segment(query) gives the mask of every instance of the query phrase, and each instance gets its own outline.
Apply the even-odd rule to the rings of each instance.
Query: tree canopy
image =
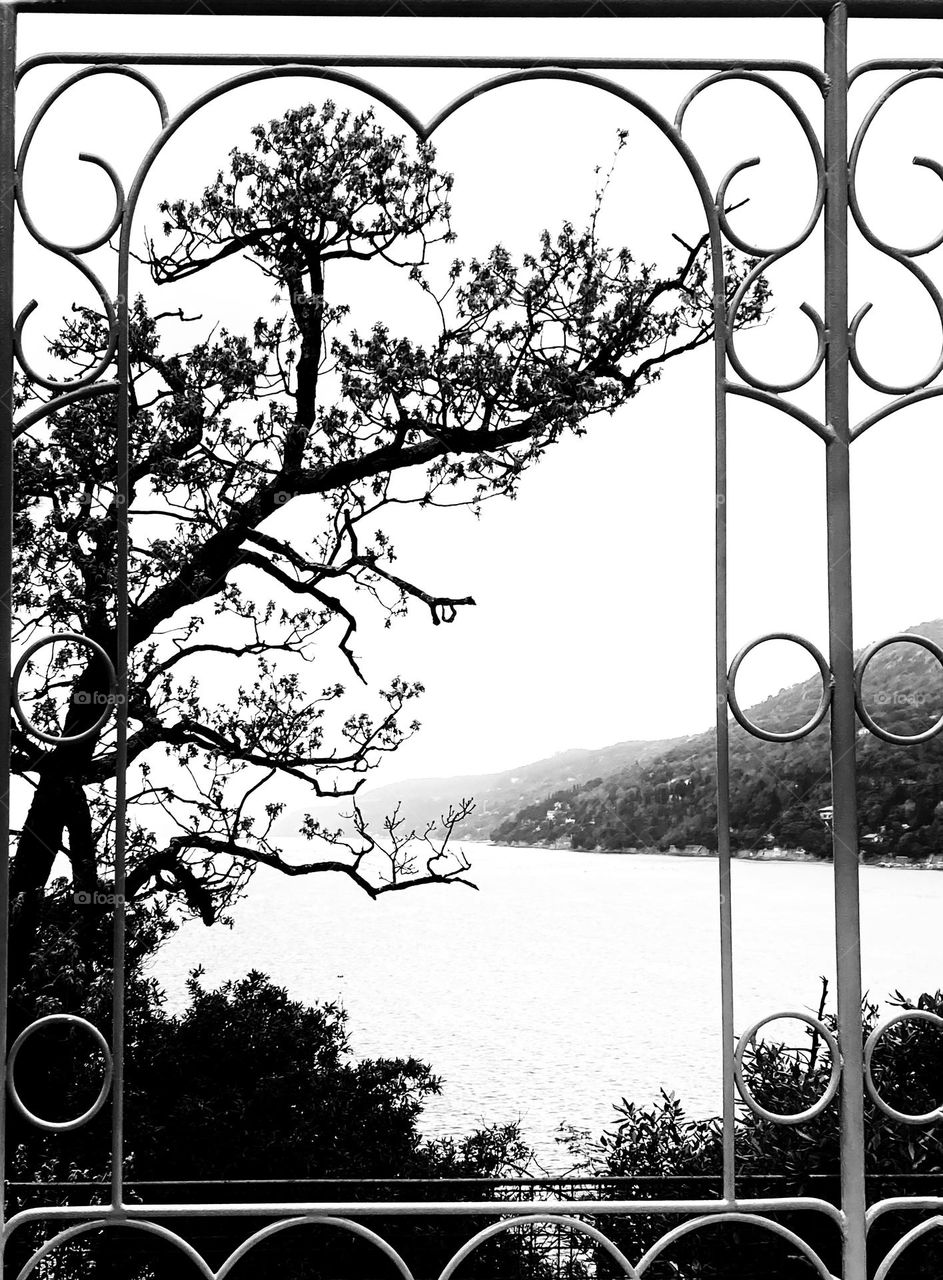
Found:
[[[326,100],[259,125],[196,199],[168,199],[161,205],[162,229],[140,252],[154,282],[172,294],[176,283],[240,255],[270,282],[274,299],[248,332],[203,328],[181,308],[160,310],[139,295],[130,306],[130,602],[128,895],[131,908],[164,918],[172,903],[210,923],[222,915],[260,864],[294,876],[334,871],[371,893],[466,879],[467,863],[448,843],[391,822],[370,831],[354,803],[366,774],[415,731],[419,682],[398,676],[363,702],[339,680],[322,681],[315,661],[330,647],[341,653],[356,691],[366,681],[356,635],[365,610],[378,610],[388,623],[412,607],[445,624],[475,602],[465,586],[451,596],[430,591],[399,565],[382,517],[403,503],[426,509],[514,496],[523,475],[555,442],[626,404],[675,357],[707,343],[713,334],[712,284],[704,238],[684,246],[676,271],[666,273],[598,237],[604,181],[584,230],[566,222],[518,260],[501,245],[479,258],[450,261],[452,177],[438,168],[433,147],[391,134],[369,110],[353,112]],[[115,658],[116,400],[101,395],[73,402],[22,430],[16,442],[15,599],[21,645],[52,631],[77,633]],[[113,854],[116,753],[113,725],[105,724],[80,743],[48,746],[13,725],[13,770],[30,788],[12,859],[15,957],[30,954],[44,902],[106,885]],[[72,735],[94,724],[109,693],[102,662],[75,642],[35,654],[24,680],[24,703],[40,727]],[[380,323],[359,330],[344,293],[344,264],[365,263],[396,271],[431,318],[433,337],[423,342]],[[102,313],[75,305],[50,345],[50,359],[80,375],[108,359],[109,331]],[[285,784],[303,788],[312,806],[301,828],[315,850],[309,861],[291,861],[271,834]],[[741,326],[760,320],[768,292],[760,278],[737,313]],[[323,818],[318,802],[342,798],[354,805],[346,830]],[[226,696],[213,701],[201,676],[209,667],[227,671]],[[726,262],[729,299],[751,265],[731,251]],[[23,406],[46,398],[43,388],[23,380],[18,389]],[[51,880],[58,854],[69,860],[70,882]]]

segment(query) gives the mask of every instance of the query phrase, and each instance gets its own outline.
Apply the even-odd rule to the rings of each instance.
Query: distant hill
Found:
[[[582,849],[622,850],[715,847],[714,738],[713,729],[645,754],[604,776],[547,792],[492,828],[491,839],[498,844],[550,844]],[[831,803],[827,723],[799,742],[780,744],[759,740],[731,721],[731,832],[735,850],[760,850],[777,846],[825,857],[830,853],[829,808]],[[861,726],[858,738],[858,802],[862,850],[867,857],[920,859],[943,852],[943,734],[920,746],[896,746],[882,742]],[[943,678],[933,657],[917,646],[893,646],[880,652],[869,666],[864,689],[866,703],[880,725],[900,734],[919,732],[932,724],[943,706]],[[798,727],[809,718],[819,701],[819,676],[781,691],[750,710],[751,720],[778,732]],[[909,628],[943,644],[943,619]]]
[[[373,823],[380,821],[400,803],[400,815],[410,827],[423,828],[429,822],[437,822],[450,805],[466,797],[475,798],[476,810],[455,832],[467,839],[488,840],[495,827],[538,799],[564,788],[576,786],[613,773],[659,754],[682,739],[655,740],[632,740],[597,749],[571,749],[542,760],[504,771],[486,774],[421,779],[391,784],[360,794],[361,811]],[[302,816],[296,813],[283,818],[278,829],[279,834],[297,833]]]

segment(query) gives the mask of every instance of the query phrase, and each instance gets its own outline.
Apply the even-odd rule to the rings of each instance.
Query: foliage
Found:
[[[565,843],[576,849],[679,848],[694,846],[716,849],[715,738],[713,730],[687,739],[614,774],[542,798],[492,829],[490,838],[497,843],[549,844]],[[734,850],[801,849],[816,857],[829,856],[831,794],[827,731],[824,725],[799,741],[782,744],[759,740],[734,723],[730,723],[731,835]],[[943,849],[943,738],[911,746],[890,745],[865,732],[858,739],[858,804],[864,858],[925,858]],[[881,726],[901,735],[922,732],[935,718],[935,662],[922,647],[893,645],[879,652],[869,667],[864,684],[865,701]],[[756,723],[780,731],[796,728],[809,720],[819,702],[821,683],[818,675],[768,698],[748,713]],[[914,626],[913,631],[939,642],[943,637],[943,620]]]
[[[333,1003],[304,1006],[258,972],[210,991],[196,971],[189,980],[189,1002],[181,1014],[169,1015],[155,989],[136,982],[132,987],[126,1081],[127,1169],[130,1196],[175,1200],[278,1201],[460,1197],[471,1189],[463,1179],[505,1177],[521,1172],[532,1158],[515,1125],[492,1125],[463,1138],[425,1141],[417,1128],[423,1104],[441,1088],[429,1067],[414,1059],[352,1059],[344,1011]],[[110,1127],[106,1112],[77,1133],[51,1136],[15,1125],[15,1171],[61,1181],[100,1180],[106,1169]],[[76,1043],[77,1056],[38,1051],[23,1061],[24,1096],[40,1114],[78,1114],[98,1087],[100,1065]],[[120,1273],[136,1280],[180,1275],[180,1260],[146,1242],[124,1251],[111,1235],[74,1245],[55,1280]],[[317,1268],[312,1264],[310,1241],[290,1236],[256,1257],[257,1275],[268,1267],[287,1278],[373,1273],[376,1257],[334,1232],[318,1243]],[[451,1223],[386,1221],[372,1224],[424,1272],[436,1273],[475,1228],[463,1219]],[[483,1254],[476,1265],[489,1274],[540,1278],[547,1274],[535,1241],[508,1237]],[[219,1264],[260,1222],[232,1219],[171,1225]],[[105,997],[88,1014],[106,1020]],[[22,1262],[28,1236],[21,1235],[14,1256]],[[371,1187],[345,1183],[343,1179],[376,1179]],[[419,1179],[417,1185],[392,1186],[394,1178]],[[134,1184],[157,1179],[166,1185],[136,1189]],[[430,1186],[428,1180],[444,1178],[460,1181]],[[34,1203],[35,1191],[25,1194],[23,1203]]]
[[[365,1177],[412,1173],[420,1162],[415,1124],[425,1098],[439,1090],[431,1069],[414,1059],[350,1062],[344,1011],[332,1003],[306,1008],[254,971],[244,979],[207,992],[196,975],[189,980],[189,1005],[179,1017],[156,1019],[129,1070],[129,1147],[133,1166],[144,1178],[203,1179],[240,1176],[262,1179],[336,1177],[358,1168]]]

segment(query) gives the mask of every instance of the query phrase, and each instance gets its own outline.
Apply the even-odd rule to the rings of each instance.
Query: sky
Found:
[[[423,680],[422,730],[376,780],[503,769],[571,747],[699,731],[713,722],[713,420],[710,352],[686,358],[612,420],[599,420],[585,438],[564,441],[526,478],[517,502],[487,504],[479,521],[466,512],[406,513],[393,528],[401,568],[432,592],[476,597],[452,626],[432,627],[424,609],[387,631],[365,624],[357,651],[372,685],[396,673]],[[676,155],[639,114],[590,88],[552,82],[512,86],[467,105],[436,136],[440,164],[455,173],[454,218],[460,254],[482,253],[499,240],[518,254],[566,218],[584,221],[621,127],[630,134],[606,203],[605,236],[668,268],[679,261],[672,231],[690,241],[704,230],[695,191]],[[73,49],[362,53],[775,57],[821,60],[819,21],[640,21],[239,20],[41,16],[22,19],[19,53]],[[750,402],[730,400],[730,653],[766,631],[796,631],[827,650],[823,445],[795,421]],[[942,453],[938,400],[876,426],[853,450],[853,557],[858,645],[943,614],[937,555]],[[735,226],[765,244],[787,240],[805,224],[814,194],[813,168],[801,133],[780,103],[758,85],[717,85],[691,108],[685,132],[714,186],[735,161],[758,154],[764,162],[736,180],[730,198],[751,197]],[[110,213],[108,181],[73,158],[80,149],[105,155],[128,182],[157,122],[154,107],[140,87],[111,77],[78,85],[50,116],[26,176],[31,208],[44,231],[78,240]],[[930,239],[943,223],[943,190],[934,174],[911,165],[913,155],[933,155],[943,86],[938,82],[901,93],[879,117],[862,157],[860,198],[874,227],[898,245]],[[360,95],[309,81],[280,81],[231,94],[185,128],[157,163],[141,202],[142,233],[160,196],[197,193],[252,124],[302,101],[362,102]],[[932,308],[903,270],[858,243],[851,239],[851,312],[867,300],[876,304],[861,331],[861,353],[883,377],[904,377],[932,364],[942,339]],[[771,270],[774,315],[738,346],[752,368],[767,378],[799,374],[815,351],[812,325],[797,309],[806,299],[821,312],[821,236],[817,231],[802,249]],[[267,289],[247,268],[235,264],[166,297],[237,329],[264,309]],[[19,247],[17,290],[42,304],[27,328],[27,349],[37,353],[73,283],[68,268],[24,242]],[[488,73],[460,70],[364,72],[425,118]],[[941,50],[938,23],[855,22],[851,60]],[[369,269],[343,280],[360,328],[380,318],[408,330],[425,322],[415,306]],[[747,703],[811,673],[811,661],[788,645],[768,645],[743,665],[740,702]],[[624,78],[670,115],[695,77],[661,72]],[[226,72],[168,70],[156,73],[173,110]],[[36,104],[62,74],[48,67],[24,81],[23,103]],[[859,82],[851,104],[858,118],[890,78],[878,73]],[[821,414],[821,377],[793,398]],[[811,88],[792,76],[785,81],[812,113],[819,111]],[[861,415],[881,400],[859,387],[853,403]],[[207,671],[206,688],[224,691],[231,674]],[[283,528],[304,530],[304,516],[285,509]]]

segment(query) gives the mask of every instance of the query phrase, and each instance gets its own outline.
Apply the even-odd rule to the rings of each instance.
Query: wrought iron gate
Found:
[[[181,125],[212,100],[254,82],[273,77],[308,77],[322,85],[354,86],[395,112],[423,140],[471,99],[514,81],[567,80],[610,94],[646,116],[676,150],[697,188],[707,222],[713,265],[717,501],[716,503],[716,645],[719,911],[721,934],[724,1147],[723,1198],[685,1201],[129,1204],[123,1187],[125,772],[118,771],[113,1021],[109,1033],[84,1023],[107,1059],[107,1074],[93,1109],[72,1123],[81,1124],[107,1104],[112,1108],[113,1160],[110,1206],[74,1204],[21,1211],[4,1222],[4,1242],[29,1223],[49,1232],[46,1242],[19,1275],[32,1274],[43,1258],[64,1241],[98,1226],[120,1226],[169,1240],[209,1278],[214,1273],[184,1240],[153,1220],[215,1215],[270,1219],[215,1274],[220,1280],[259,1241],[296,1225],[331,1223],[371,1242],[410,1280],[409,1268],[361,1219],[404,1215],[494,1218],[493,1225],[477,1233],[441,1273],[444,1280],[486,1239],[523,1222],[560,1223],[595,1240],[630,1276],[639,1276],[679,1237],[733,1221],[756,1225],[784,1238],[825,1278],[830,1273],[809,1245],[768,1215],[798,1208],[833,1220],[842,1234],[845,1280],[865,1280],[868,1227],[887,1212],[905,1209],[918,1215],[916,1223],[877,1265],[876,1280],[882,1280],[914,1240],[943,1225],[939,1197],[888,1199],[866,1209],[864,1104],[866,1095],[898,1124],[932,1124],[943,1117],[900,1115],[882,1099],[870,1075],[870,1058],[888,1020],[863,1045],[859,940],[859,839],[857,826],[855,744],[860,725],[891,742],[902,740],[881,728],[862,704],[861,685],[865,667],[879,647],[902,639],[922,644],[943,663],[943,653],[932,643],[911,636],[886,638],[855,663],[852,634],[849,450],[853,441],[880,419],[942,392],[943,354],[923,379],[889,386],[871,374],[855,347],[863,311],[849,318],[847,230],[852,219],[868,244],[905,267],[926,289],[943,321],[943,297],[916,260],[941,242],[903,251],[881,239],[865,222],[855,195],[856,166],[862,143],[878,111],[904,85],[919,79],[943,76],[943,57],[874,61],[848,70],[845,45],[848,17],[908,18],[941,16],[939,0],[607,0],[601,7],[574,0],[298,0],[298,3],[248,4],[215,0],[217,17],[252,14],[582,18],[588,11],[629,22],[634,16],[820,18],[825,36],[822,66],[770,60],[572,59],[530,65],[525,58],[479,57],[478,59],[292,55],[196,58],[140,52],[42,56],[16,66],[18,12],[176,14],[194,9],[188,4],[23,0],[1,8],[0,70],[0,376],[4,430],[0,447],[2,670],[25,655],[11,652],[13,441],[18,430],[76,399],[117,392],[117,651],[111,666],[120,753],[127,747],[129,240],[140,189],[156,158]],[[728,708],[749,733],[788,742],[812,732],[827,717],[830,725],[838,1014],[838,1037],[805,1013],[787,1013],[815,1026],[833,1055],[831,1082],[826,1094],[807,1113],[772,1118],[783,1124],[801,1124],[837,1099],[841,1109],[841,1208],[814,1197],[745,1199],[736,1178],[734,1108],[738,1089],[745,1104],[767,1116],[744,1084],[741,1056],[760,1028],[756,1025],[737,1038],[734,1021],[729,823]],[[726,619],[726,410],[729,396],[745,397],[790,415],[820,439],[827,492],[829,641],[827,658],[803,636],[762,636],[729,660]],[[127,195],[106,162],[94,157],[116,186],[117,210],[104,235],[78,249],[43,238],[28,214],[18,177],[39,119],[77,80],[106,73],[128,74],[148,88],[162,116]],[[756,82],[778,96],[801,125],[817,172],[814,208],[805,228],[791,242],[769,250],[747,243],[732,230],[723,207],[728,182],[753,161],[737,164],[713,192],[683,134],[684,115],[695,95],[720,79]],[[15,421],[11,389],[16,363],[26,369],[12,297],[13,236],[16,219],[45,247],[75,266],[98,291],[110,325],[111,349],[104,364],[69,384],[44,383],[54,393],[48,404]],[[823,317],[808,309],[818,334],[817,355],[803,378],[786,384],[772,384],[749,373],[733,343],[736,313],[753,280],[788,253],[799,248],[824,221],[825,307]],[[742,658],[763,640],[788,639],[813,655],[822,676],[821,702],[813,719],[792,733],[771,733],[748,721],[736,698],[735,684]],[[481,69],[484,79],[425,123],[370,80],[370,68],[463,66]],[[626,1259],[584,1215],[677,1215],[678,1223],[642,1259]],[[703,73],[672,121],[611,73],[662,69]],[[176,115],[169,114],[149,68],[197,62],[221,67],[221,81]],[[35,66],[60,63],[63,78],[31,121],[23,121],[18,151],[14,139],[16,86]],[[848,145],[848,91],[851,81],[881,70],[900,74],[878,97]],[[81,261],[116,232],[121,240],[114,294]],[[726,243],[759,259],[728,308],[722,255]],[[849,371],[887,399],[880,409],[854,424],[849,417]],[[802,75],[822,97],[822,124],[811,121],[783,84],[782,76]],[[787,398],[824,368],[825,400],[821,416],[810,415]],[[2,770],[8,767],[11,682],[5,680],[0,707]],[[30,1026],[10,1048],[5,1071],[10,1105],[24,1109],[16,1090],[15,1062]],[[0,880],[0,959],[6,961],[6,921],[10,905],[6,863]],[[33,1116],[39,1126],[65,1127]]]

